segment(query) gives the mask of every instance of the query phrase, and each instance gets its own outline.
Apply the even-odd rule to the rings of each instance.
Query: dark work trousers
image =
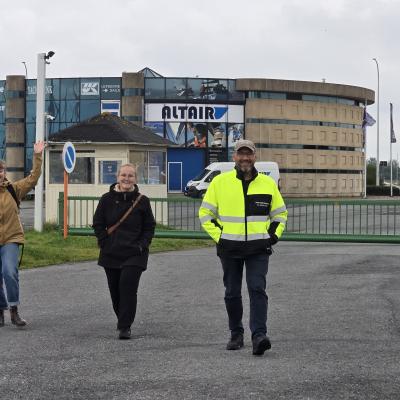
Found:
[[[135,318],[137,305],[137,292],[142,271],[139,268],[127,266],[121,269],[109,268],[104,268],[106,273],[109,288],[114,311],[118,319],[117,329],[121,329],[130,328]]]
[[[253,336],[261,334],[266,334],[267,330],[266,324],[267,320],[268,301],[268,297],[266,293],[266,277],[268,270],[269,255],[265,254],[258,254],[242,258],[231,258],[221,257],[221,261],[223,269],[223,280],[225,288],[225,302],[229,320],[229,328],[232,334],[245,332],[242,324],[243,308],[241,291],[244,263],[246,266],[246,279],[250,302],[250,329]]]

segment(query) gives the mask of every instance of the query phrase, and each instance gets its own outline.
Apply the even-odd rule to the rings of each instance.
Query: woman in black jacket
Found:
[[[124,164],[119,168],[117,176],[117,183],[111,185],[110,190],[101,197],[93,218],[93,226],[100,249],[98,264],[105,269],[114,311],[118,319],[119,339],[130,339],[131,333],[130,329],[135,317],[137,302],[137,291],[141,274],[147,267],[150,244],[154,235],[155,223],[149,199],[142,195],[134,208],[111,234],[106,232],[119,221],[140,196],[136,182],[136,170],[133,164]]]

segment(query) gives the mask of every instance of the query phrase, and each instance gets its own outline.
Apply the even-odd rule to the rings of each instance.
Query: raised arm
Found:
[[[39,141],[34,144],[34,149],[33,166],[31,171],[29,175],[22,179],[17,181],[13,184],[17,195],[19,199],[24,198],[27,193],[36,185],[39,178],[41,174],[42,167],[43,151],[46,145],[44,141]]]

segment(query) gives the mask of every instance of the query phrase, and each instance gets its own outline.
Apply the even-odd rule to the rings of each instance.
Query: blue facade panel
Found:
[[[194,177],[203,170],[205,166],[206,154],[204,149],[171,148],[168,148],[167,153],[167,157],[168,163],[182,163],[182,191],[188,181]],[[180,177],[174,176],[175,177],[168,178],[168,191],[176,191],[179,186],[177,181]],[[171,171],[175,171],[175,176],[177,169],[177,164],[170,164]]]

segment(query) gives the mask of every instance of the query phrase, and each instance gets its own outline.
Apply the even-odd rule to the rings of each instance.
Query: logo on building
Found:
[[[244,119],[244,105],[220,104],[198,104],[176,103],[145,103],[145,122],[157,122],[161,121],[170,122],[198,122],[239,123],[243,123]]]
[[[95,96],[99,95],[99,82],[83,82],[85,83],[81,83],[81,95],[84,96]]]
[[[172,120],[191,120],[195,121],[200,120],[220,120],[224,116],[228,109],[228,107],[199,106],[197,105],[189,106],[185,105],[173,106],[165,105],[162,109],[162,119]]]

